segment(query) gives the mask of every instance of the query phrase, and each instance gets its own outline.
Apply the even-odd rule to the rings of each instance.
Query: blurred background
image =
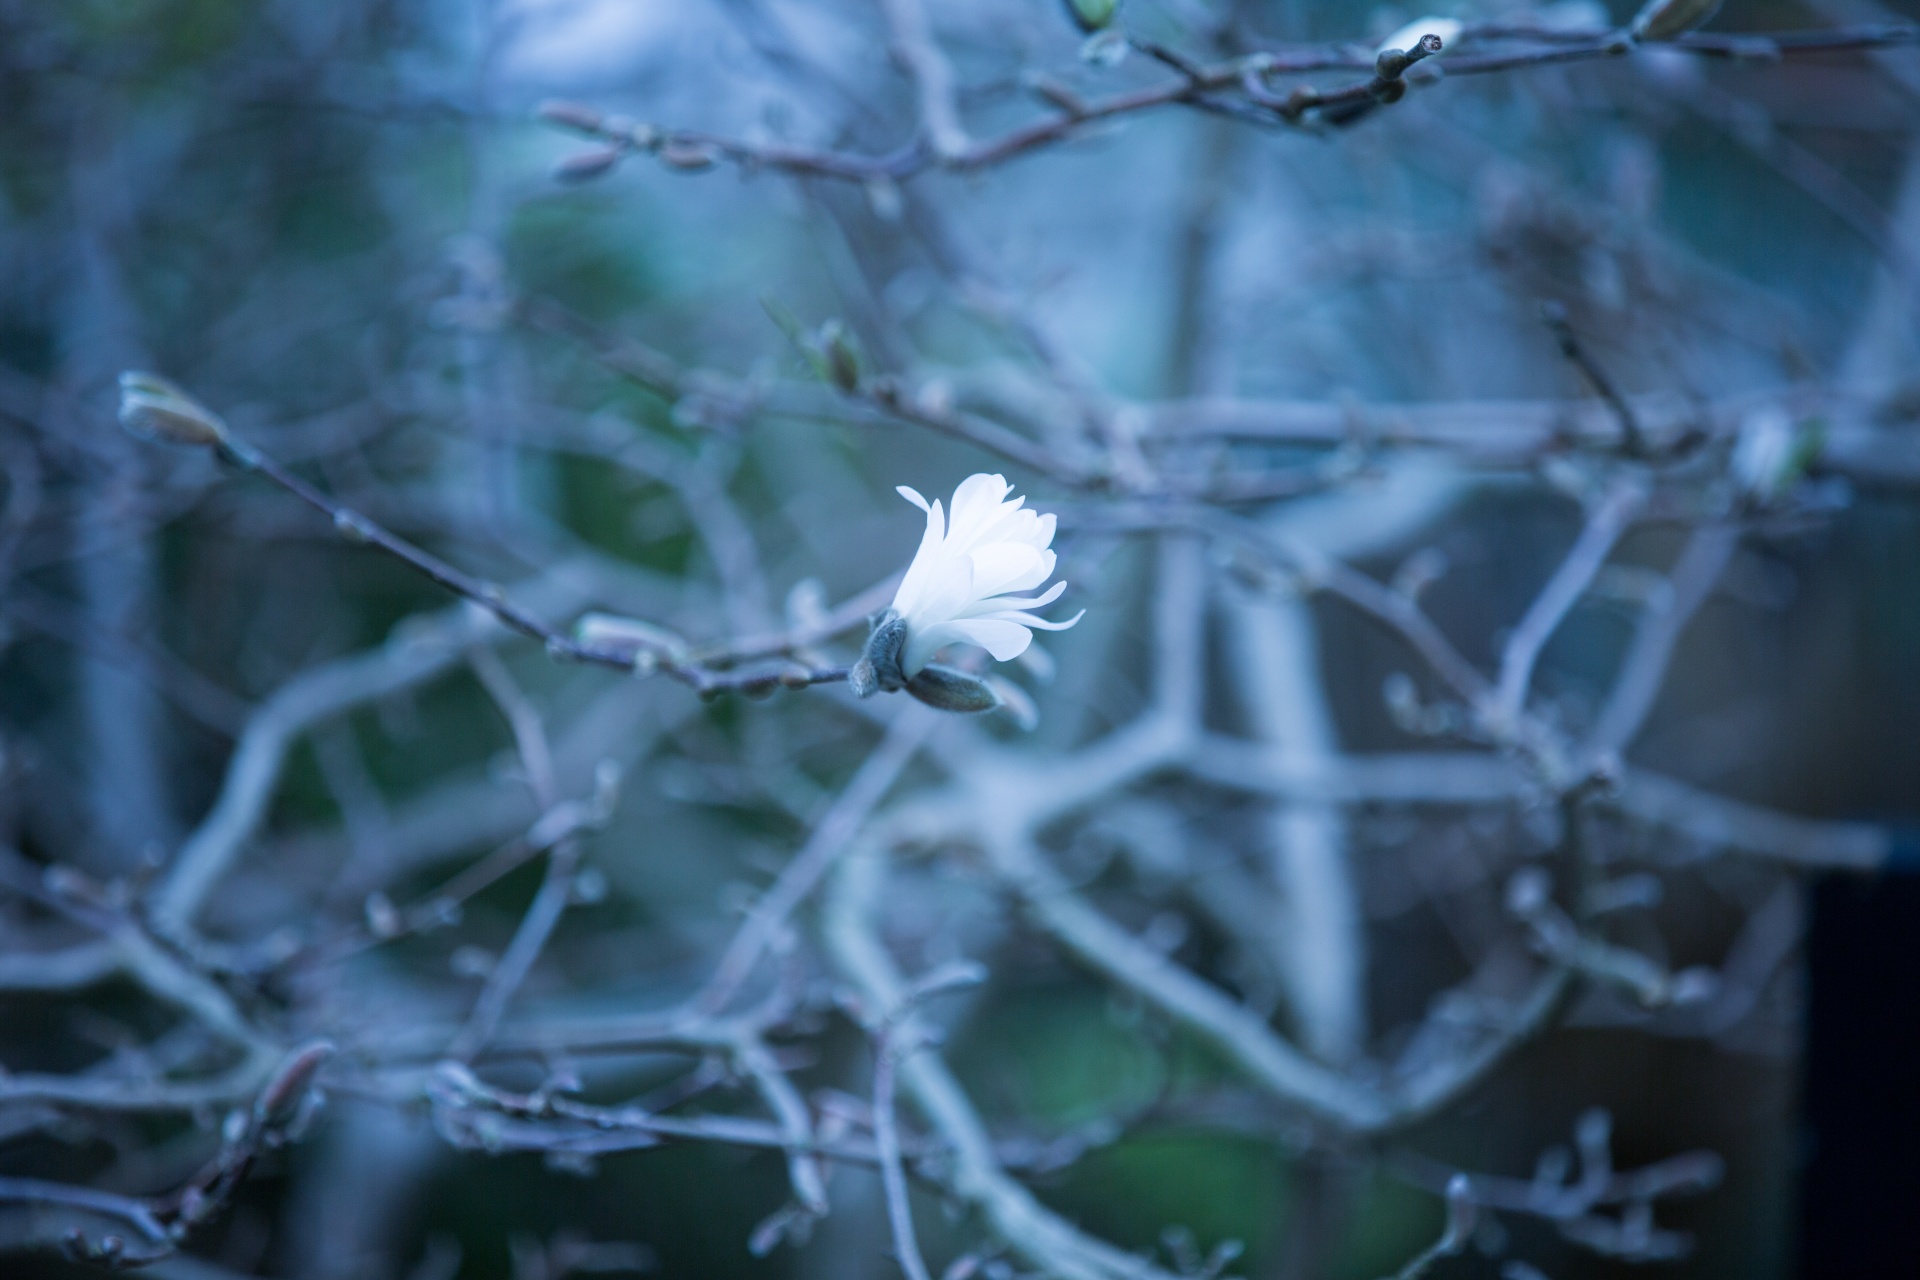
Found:
[[[568,1043],[564,1028],[670,1009],[703,984],[751,905],[822,829],[889,865],[861,920],[904,974],[973,960],[986,981],[926,1003],[948,1066],[1007,1175],[1061,1222],[1171,1274],[1391,1276],[1442,1235],[1447,1172],[1489,1177],[1476,1227],[1435,1276],[1888,1276],[1920,1268],[1911,1232],[1916,892],[1897,872],[1920,806],[1920,55],[1895,36],[1804,57],[1724,44],[1416,77],[1403,100],[1290,122],[1231,75],[1191,102],[1113,115],[1005,160],[840,177],[782,155],[908,156],[942,66],[974,142],[1259,50],[1327,50],[1331,68],[1267,85],[1366,83],[1373,47],[1420,12],[1337,0],[1133,0],[1091,41],[1060,0],[333,0],[0,0],[0,1129],[0,1272],[96,1275],[132,1204],[159,1215],[154,1274],[193,1277],[891,1276],[901,1272],[871,1154],[831,1170],[823,1217],[780,1152],[701,1139],[618,1151],[552,1144],[553,1113],[482,1107],[430,1068],[449,1052],[502,1091],[576,1079],[582,1099],[676,1116],[790,1120],[736,1042]],[[1014,708],[965,718],[827,687],[702,699],[682,683],[555,660],[255,474],[118,428],[116,377],[158,371],[311,484],[566,627],[590,609],[646,620],[668,648],[786,636],[763,652],[851,663],[923,523],[893,486],[943,497],[971,472],[1000,472],[1059,522],[1060,617],[1087,616],[1001,668]],[[779,1006],[753,1043],[818,1132],[867,1141],[873,1067],[839,873],[798,906],[735,1007]],[[1316,1070],[1381,1089],[1513,1019],[1538,975],[1564,979],[1531,1026],[1430,1113],[1369,1133],[1262,1088],[1216,1035],[1072,942],[1071,912],[1210,990]],[[1397,632],[1300,569],[1332,556],[1423,608],[1468,664],[1496,681],[1520,623],[1613,493],[1633,502],[1538,655],[1522,733],[1485,720]],[[900,1103],[920,1246],[933,1275],[1069,1273],[1018,1242],[955,1172],[921,1077],[906,1074]],[[1573,47],[1634,17],[1629,3],[1488,4],[1440,11],[1469,25],[1457,55]],[[1704,29],[1712,37],[1911,25],[1913,0],[1740,0]],[[564,910],[490,1029],[455,1051],[557,865]],[[1683,620],[1643,718],[1610,708],[1649,619]],[[285,1049],[320,1036],[338,1051],[294,1092],[325,1107],[292,1123],[261,1099]],[[1185,672],[1206,743],[1122,765]],[[1024,796],[1022,845],[1069,907],[1032,888],[967,804]],[[1628,715],[1615,748],[1556,777],[1548,744],[1597,742]],[[260,1142],[231,1186],[204,1173],[245,1131]],[[1596,1136],[1617,1170],[1670,1167],[1677,1190],[1594,1171]],[[528,833],[567,800],[588,816],[558,839]],[[1617,448],[1617,389],[1649,444]],[[188,896],[181,865],[218,867]]]

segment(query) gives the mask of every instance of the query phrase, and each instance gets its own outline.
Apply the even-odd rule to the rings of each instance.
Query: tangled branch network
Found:
[[[1562,308],[1541,326],[1592,395],[1563,401],[1297,402],[1204,393],[1191,378],[1162,401],[1133,400],[1102,385],[954,243],[920,184],[1066,148],[1098,123],[1183,108],[1239,128],[1339,131],[1452,79],[1661,54],[1751,64],[1911,46],[1904,24],[1760,35],[1697,32],[1713,6],[1657,0],[1627,30],[1427,20],[1377,45],[1182,50],[1125,30],[1114,6],[1073,0],[1093,76],[1150,64],[1147,82],[1085,99],[1042,74],[1022,78],[1044,113],[984,137],[969,131],[970,96],[921,0],[882,0],[888,38],[918,125],[891,150],[736,139],[554,104],[544,118],[597,141],[559,176],[595,180],[640,153],[687,174],[722,163],[792,177],[808,199],[844,181],[945,271],[943,285],[1020,347],[1020,372],[990,386],[916,356],[908,328],[881,323],[891,347],[781,316],[796,376],[693,367],[542,297],[490,297],[481,332],[538,332],[662,399],[691,439],[719,440],[766,421],[932,437],[1048,496],[1041,515],[997,472],[974,470],[944,503],[900,486],[926,523],[907,567],[838,602],[798,589],[773,623],[753,525],[707,466],[653,453],[643,433],[555,414],[546,447],[662,478],[696,510],[715,581],[680,590],[579,548],[515,583],[493,582],[344,501],[182,386],[150,372],[122,375],[119,421],[147,442],[214,455],[233,484],[269,485],[455,597],[453,607],[406,619],[385,643],[308,667],[246,712],[216,796],[191,831],[132,876],[106,878],[5,850],[0,883],[37,926],[0,942],[0,990],[68,994],[122,980],[177,1018],[167,1034],[81,1069],[0,1075],[0,1110],[14,1133],[136,1117],[208,1127],[187,1176],[153,1194],[45,1178],[0,1177],[4,1243],[136,1266],[188,1249],[262,1160],[307,1134],[327,1101],[427,1117],[439,1139],[466,1152],[534,1152],[577,1172],[612,1154],[694,1142],[766,1152],[787,1178],[750,1245],[771,1252],[870,1193],[894,1264],[923,1280],[929,1209],[951,1209],[948,1274],[1142,1280],[1228,1273],[1236,1251],[1142,1253],[1077,1226],[1034,1190],[1040,1179],[1160,1123],[1273,1138],[1304,1157],[1373,1163],[1439,1199],[1443,1232],[1398,1272],[1418,1277],[1471,1247],[1498,1252],[1500,1218],[1539,1222],[1574,1247],[1635,1263],[1679,1257],[1691,1242],[1657,1215],[1719,1182],[1722,1160],[1701,1150],[1616,1169],[1609,1114],[1592,1108],[1530,1177],[1456,1168],[1419,1151],[1417,1127],[1488,1091],[1523,1049],[1574,1017],[1712,1041],[1756,1020],[1798,937],[1795,878],[1813,870],[1875,871],[1897,855],[1888,827],[1808,819],[1730,798],[1630,761],[1685,634],[1755,538],[1828,520],[1854,485],[1910,493],[1920,478],[1914,433],[1884,398],[1812,380],[1717,397],[1623,390]],[[792,833],[777,871],[684,961],[631,981],[569,991],[553,955],[567,922],[604,897],[623,796],[655,785],[716,698],[776,743],[835,726],[863,756],[823,782],[776,749],[700,776]],[[1014,947],[1039,947],[1222,1068],[1207,1087],[1121,1101],[1088,1131],[1041,1133],[962,1077],[942,1049]],[[484,690],[513,744],[512,786],[452,779],[384,815],[377,853],[360,856],[346,830],[287,835],[268,820],[296,749],[342,717],[463,670]],[[1374,1026],[1358,823],[1383,808],[1470,833],[1454,890],[1483,906],[1462,936],[1465,977],[1424,992],[1423,1014],[1389,1037]],[[1416,537],[1432,512],[1484,482],[1528,485],[1574,514],[1572,539],[1518,604],[1470,639],[1427,604],[1445,565],[1418,553],[1384,576],[1360,566]],[[1766,882],[1724,958],[1674,970],[1645,930],[1615,927],[1658,900],[1663,877],[1711,863]],[[1322,684],[1316,603],[1379,634],[1398,664],[1374,705],[1418,750],[1343,751]],[[504,945],[430,979],[364,963],[414,939],[463,937],[465,908],[516,870],[543,865]],[[1631,632],[1595,706],[1571,709],[1538,680],[1549,646],[1604,599]],[[1053,738],[1020,733],[1074,707],[1031,692],[1050,665],[1032,636],[1082,624],[1073,641],[1104,645],[1116,695]],[[1106,581],[1085,609],[1056,621],[1056,530],[1076,582]],[[532,691],[515,645],[530,640],[565,671],[566,697]],[[1662,568],[1627,562],[1622,545],[1647,530],[1680,531]],[[1916,261],[1913,238],[1886,263],[1896,280]],[[1112,638],[1140,619],[1138,656]]]

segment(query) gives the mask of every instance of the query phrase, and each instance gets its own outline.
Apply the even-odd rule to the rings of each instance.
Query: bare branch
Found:
[[[1739,545],[1739,531],[1731,526],[1709,525],[1694,532],[1672,569],[1664,595],[1648,604],[1601,715],[1581,750],[1589,760],[1625,751],[1651,711],[1680,636],[1713,589]]]
[[[938,721],[937,715],[910,704],[895,717],[882,740],[810,833],[807,841],[757,903],[719,961],[711,977],[688,1007],[708,1015],[719,1012],[737,993],[802,900],[815,889],[839,857],[844,856],[871,813]]]
[[[1514,631],[1503,651],[1498,684],[1487,707],[1487,719],[1510,733],[1523,713],[1529,683],[1541,650],[1590,585],[1646,497],[1642,485],[1630,480],[1617,483],[1596,505],[1575,544]]]
[[[952,67],[938,46],[926,8],[920,0],[880,0],[890,29],[892,52],[913,79],[916,88],[921,127],[925,143],[936,161],[949,162],[965,154],[971,142],[959,120],[955,79]]]

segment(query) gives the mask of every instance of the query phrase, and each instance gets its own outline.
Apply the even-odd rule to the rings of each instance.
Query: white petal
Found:
[[[1012,488],[1002,475],[994,473],[975,473],[964,480],[956,487],[952,505],[957,516],[965,512],[970,512],[976,507],[989,508],[997,506]]]
[[[1025,612],[1011,611],[994,615],[986,619],[969,619],[968,622],[985,620],[998,621],[1011,621],[1023,626],[1052,631],[1062,631],[1072,627],[1086,614],[1084,609],[1065,622],[1053,622]]]
[[[976,617],[991,616],[1016,610],[1041,608],[1051,603],[1064,593],[1067,584],[1063,581],[1056,583],[1039,597],[1022,598],[1002,595],[977,601],[963,612],[962,617]]]
[[[1005,661],[1016,657],[1030,645],[1032,636],[1027,627],[1015,622],[1001,619],[969,619],[941,623],[910,634],[903,658],[903,667],[909,676],[923,668],[938,650],[950,644],[963,643],[976,645],[987,650],[996,660]]]
[[[977,599],[1036,588],[1051,575],[1055,554],[1022,544],[1002,542],[981,546],[970,552],[972,599]]]
[[[896,487],[896,492],[924,511],[930,511],[930,504],[919,492],[910,486],[901,485]]]
[[[965,480],[956,488],[951,505],[952,518],[949,525],[949,540],[953,542],[957,551],[971,548],[1001,517],[1003,501],[1012,488],[1000,474],[976,473]]]
[[[1019,532],[1037,518],[1031,511],[1023,510],[1025,498],[1013,498],[999,504],[997,508],[989,510],[982,524],[977,528],[970,526],[961,537],[959,545],[961,549],[972,549],[1002,542],[1025,542]]]
[[[1052,513],[1042,515],[1028,510],[1019,514],[1027,518],[1012,525],[1003,536],[1005,540],[1018,542],[1041,549],[1049,548],[1055,534],[1056,518]]]
[[[928,505],[925,529],[921,543],[896,592],[892,607],[904,615],[910,615],[918,609],[943,557],[944,521],[940,502],[936,501]]]
[[[958,617],[977,595],[973,588],[971,559],[965,556],[954,556],[944,545],[930,561],[928,571],[911,611],[902,611],[907,618],[910,629],[941,623]]]

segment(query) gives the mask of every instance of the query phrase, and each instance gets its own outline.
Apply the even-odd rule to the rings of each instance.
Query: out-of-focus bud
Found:
[[[1425,733],[1424,710],[1415,681],[1405,672],[1395,671],[1386,676],[1382,683],[1383,702],[1394,723],[1406,733]]]
[[[870,177],[864,184],[864,192],[870,209],[878,219],[887,223],[898,223],[903,215],[904,207],[903,196],[897,183],[885,176]]]
[[[697,172],[711,167],[719,161],[719,154],[711,147],[697,142],[669,141],[660,147],[657,153],[661,162],[669,167],[690,172]]]
[[[1610,1145],[1612,1130],[1612,1117],[1606,1109],[1596,1107],[1583,1113],[1576,1122],[1575,1141],[1582,1159],[1589,1168],[1606,1167],[1610,1162]]]
[[[1542,869],[1535,867],[1526,867],[1517,872],[1510,878],[1506,887],[1505,906],[1510,913],[1523,919],[1541,912],[1551,901],[1552,885],[1550,876]]]
[[[227,439],[227,428],[220,418],[174,383],[156,374],[127,370],[118,378],[121,394],[118,415],[122,427],[135,436],[160,443],[206,446],[222,445]]]
[[[786,597],[783,610],[788,628],[797,631],[817,631],[826,629],[829,622],[829,602],[826,587],[818,578],[806,578],[795,584]]]
[[[324,1039],[313,1039],[296,1046],[286,1057],[255,1099],[251,1121],[255,1131],[272,1141],[285,1137],[296,1137],[311,1118],[319,1102],[313,1086],[318,1070],[337,1052],[334,1043]]]
[[[550,100],[540,104],[536,109],[536,116],[544,122],[585,132],[598,132],[603,128],[604,118],[601,112],[582,104],[566,101]]]
[[[1057,668],[1055,661],[1047,651],[1037,644],[1028,647],[1016,660],[1040,684],[1050,684],[1054,678]]]
[[[829,320],[822,327],[819,334],[819,343],[829,377],[833,384],[844,392],[850,393],[857,389],[860,381],[859,361],[851,339],[844,326],[838,320]]]
[[[1705,966],[1693,966],[1682,970],[1672,976],[1669,994],[1670,1003],[1681,1006],[1701,1003],[1713,999],[1721,989],[1720,975],[1714,970]]]
[[[1376,54],[1392,51],[1412,51],[1425,36],[1432,35],[1441,41],[1441,52],[1452,49],[1462,32],[1463,24],[1457,20],[1430,15],[1415,20],[1400,28],[1380,42],[1376,49]]]
[[[1112,23],[1118,12],[1119,0],[1064,0],[1068,16],[1082,31],[1090,34],[1104,29]]]
[[[1020,686],[1002,678],[989,676],[987,681],[1003,707],[1018,728],[1024,732],[1032,732],[1039,725],[1039,710],[1031,697]]]
[[[921,702],[941,710],[966,713],[975,713],[993,710],[1002,705],[1001,700],[992,687],[983,679],[944,665],[930,663],[908,680],[906,691]]]
[[[640,674],[650,674],[663,656],[676,663],[684,658],[687,646],[685,640],[675,633],[641,620],[600,613],[590,613],[580,618],[575,626],[574,637],[579,644],[595,649],[620,651]]]
[[[1783,407],[1769,406],[1755,411],[1742,423],[1730,461],[1730,473],[1743,495],[1762,505],[1775,501],[1792,486],[1818,455],[1824,441],[1824,430],[1817,424],[1797,428]]]
[[[364,916],[368,931],[376,939],[387,940],[397,936],[404,930],[404,921],[399,911],[385,893],[376,891],[368,895],[364,903]]]
[[[1635,17],[1630,27],[1632,35],[1639,41],[1661,41],[1670,40],[1699,26],[1711,19],[1720,7],[1721,0],[1649,0]]]
[[[594,148],[565,157],[555,164],[552,172],[556,180],[567,183],[582,183],[601,176],[617,165],[625,153],[623,148],[612,146]]]
[[[1108,69],[1118,66],[1125,60],[1131,47],[1123,31],[1117,28],[1110,28],[1095,33],[1084,41],[1079,52],[1082,60],[1092,66]]]
[[[578,905],[593,905],[604,901],[608,897],[609,885],[604,872],[594,867],[586,867],[577,874],[570,887],[569,902]]]

